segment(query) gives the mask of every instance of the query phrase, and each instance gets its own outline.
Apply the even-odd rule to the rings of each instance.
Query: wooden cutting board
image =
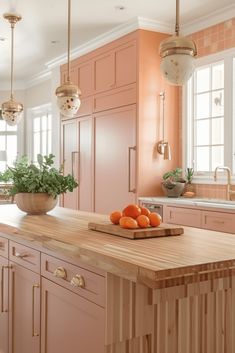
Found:
[[[95,223],[91,222],[89,223],[88,224],[88,228],[92,230],[110,234],[113,235],[123,237],[130,239],[140,239],[158,237],[173,236],[180,235],[184,233],[184,229],[181,227],[179,227],[167,224],[162,223],[159,227],[155,227],[142,229],[138,228],[139,229],[126,229],[122,228],[118,225],[114,225],[109,223]]]

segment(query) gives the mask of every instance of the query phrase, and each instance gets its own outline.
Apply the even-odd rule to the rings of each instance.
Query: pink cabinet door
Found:
[[[72,120],[67,120],[62,122],[61,131],[61,162],[64,163],[64,175],[70,174],[74,175],[75,178],[78,179],[78,164],[79,152],[78,148],[79,140],[78,142],[79,134],[79,128],[78,123],[76,119]],[[78,187],[72,192],[68,192],[62,196],[62,206],[68,208],[74,209],[78,209]]]
[[[136,42],[134,41],[129,43],[128,43],[116,49],[115,54],[115,59],[116,87],[120,87],[126,85],[136,82],[137,64],[136,66],[137,61],[136,52]]]
[[[8,326],[9,312],[8,291],[8,273],[9,269],[7,268],[8,266],[8,260],[3,258],[4,257],[0,257],[0,277],[1,275],[0,282],[0,288],[1,286],[0,295],[0,353],[8,353]]]
[[[166,206],[164,209],[164,222],[169,223],[182,225],[201,228],[201,210],[200,210],[185,208],[170,206]]]
[[[94,89],[93,70],[93,63],[92,61],[88,61],[78,66],[78,81],[77,83],[81,91],[81,96],[82,100],[83,98],[91,95],[92,94],[93,94]]]
[[[114,51],[112,51],[101,55],[94,59],[94,75],[95,93],[99,92],[104,91],[111,89],[115,87],[115,56]]]
[[[9,353],[40,353],[40,275],[35,273],[34,272],[14,263],[11,263],[12,269],[8,272],[10,273],[9,280]]]
[[[80,144],[79,145],[79,186],[78,190],[79,194],[79,209],[83,211],[90,211],[90,212],[94,210],[94,203],[93,201],[94,197],[93,192],[94,178],[93,180],[94,173],[93,169],[94,164],[93,149],[93,118],[89,117],[83,120],[80,120],[79,125],[79,131],[80,135],[79,140]]]
[[[105,329],[104,318],[104,309],[95,304],[94,304],[72,292],[48,280],[43,278],[42,283],[42,330],[41,353],[104,353],[104,333]]]
[[[136,202],[136,153],[135,149],[136,141],[136,107],[133,105],[121,108],[115,109],[100,113],[95,115],[95,212],[102,213],[108,213],[116,209],[121,209],[127,204]]]

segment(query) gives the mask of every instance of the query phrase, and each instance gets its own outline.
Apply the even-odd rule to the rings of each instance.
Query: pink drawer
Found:
[[[10,241],[9,252],[9,259],[14,262],[33,271],[37,273],[40,273],[40,252],[36,250],[30,248],[24,245],[19,244],[12,241]]]
[[[103,307],[105,306],[105,277],[92,272],[85,269],[71,264],[51,256],[42,253],[41,262],[41,275],[46,278],[64,287],[97,304]]]
[[[202,223],[202,227],[206,229],[235,234],[235,214],[210,211],[203,211]]]
[[[8,250],[8,246],[9,242],[8,239],[4,238],[5,237],[0,236],[0,256],[2,256],[8,258],[9,251]]]
[[[164,209],[164,222],[173,224],[177,224],[182,225],[194,227],[201,227],[201,212],[202,211],[193,209],[185,208],[170,206],[166,206]]]
[[[136,103],[137,98],[136,97],[136,84],[131,84],[124,87],[107,91],[103,93],[95,95],[94,102],[94,111],[97,112],[106,110],[116,108],[127,105]]]

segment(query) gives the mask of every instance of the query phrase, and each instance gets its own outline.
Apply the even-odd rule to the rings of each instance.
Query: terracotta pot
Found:
[[[17,205],[19,209],[27,213],[28,214],[36,215],[45,214],[51,210],[56,206],[57,202],[57,198],[55,199],[51,196],[46,193],[19,193],[15,195],[15,200]]]
[[[176,181],[175,185],[169,185],[169,188],[164,185],[164,183],[162,183],[162,188],[164,192],[164,194],[168,197],[179,197],[182,193],[185,187],[185,183],[177,182]]]

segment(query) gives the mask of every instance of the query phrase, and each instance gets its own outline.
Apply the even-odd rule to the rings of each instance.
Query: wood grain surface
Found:
[[[110,222],[104,222],[100,223],[88,222],[88,228],[92,230],[113,235],[122,237],[135,240],[136,239],[142,239],[158,237],[171,236],[175,236],[180,235],[184,233],[184,231],[182,227],[173,226],[173,225],[162,224],[158,227],[133,229],[124,229],[118,225],[110,224]]]
[[[235,267],[235,236],[230,234],[192,228],[184,227],[184,234],[178,237],[162,237],[146,239],[135,241],[88,230],[88,222],[100,222],[108,220],[108,216],[70,210],[58,207],[46,215],[36,216],[26,214],[17,209],[17,205],[0,205],[0,235],[8,234],[8,238],[22,243],[45,252],[56,252],[69,258],[79,260],[86,264],[135,282],[143,283],[152,288],[158,288],[168,281],[174,281],[182,284],[186,281],[198,281],[198,275],[209,277],[211,272],[216,270],[220,271],[227,270]]]

